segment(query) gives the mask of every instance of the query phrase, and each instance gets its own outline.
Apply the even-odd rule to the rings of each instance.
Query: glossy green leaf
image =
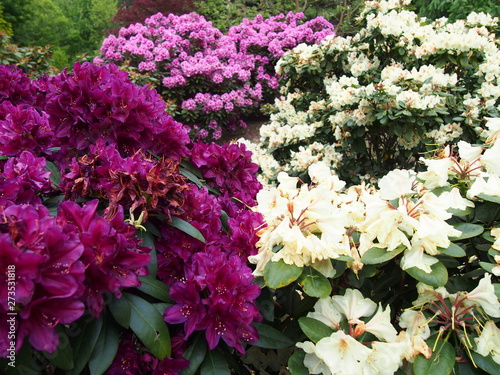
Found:
[[[274,349],[287,348],[295,343],[287,336],[283,333],[276,329],[268,325],[261,323],[253,323],[257,329],[259,334],[259,338],[257,342],[251,344],[254,346],[270,349]]]
[[[308,317],[301,317],[298,321],[301,328],[304,333],[310,340],[316,343],[323,338],[331,335],[335,331],[324,323],[316,319]]]
[[[45,170],[51,172],[50,176],[50,180],[55,186],[59,187],[61,175],[61,173],[58,167],[53,163],[49,161],[47,161]]]
[[[478,195],[477,196],[477,197],[482,199],[486,201],[492,202],[500,204],[500,196],[492,196],[482,193]]]
[[[456,229],[462,232],[462,234],[457,237],[450,237],[451,242],[452,241],[456,241],[469,238],[475,237],[480,235],[483,233],[484,229],[481,225],[468,223],[454,223],[453,226]]]
[[[448,279],[448,273],[446,268],[440,261],[431,266],[431,272],[427,273],[424,271],[416,267],[413,267],[406,270],[407,273],[415,279],[433,287],[438,287],[443,286],[447,283]]]
[[[184,352],[183,357],[189,360],[189,367],[181,371],[181,375],[195,375],[195,374],[203,361],[206,355],[207,351],[207,346],[204,334],[200,332],[195,337],[193,341],[186,351]]]
[[[379,264],[383,263],[392,259],[401,253],[406,249],[406,246],[402,245],[391,251],[387,251],[387,249],[381,248],[377,248],[375,247],[368,250],[362,256],[361,260],[363,264],[372,265]]]
[[[169,291],[169,287],[164,283],[158,280],[154,277],[150,275],[148,276],[140,276],[139,278],[141,282],[141,286],[137,287],[137,289],[153,297],[154,297],[163,302],[170,302]]]
[[[159,313],[163,316],[166,309],[167,308],[173,304],[167,303],[154,303],[152,304]]]
[[[74,375],[80,374],[88,362],[91,356],[100,333],[103,323],[103,317],[97,318],[89,316],[85,317],[90,320],[87,324],[83,319],[83,324],[78,326],[80,333],[75,339],[73,343],[74,365],[73,369],[69,371],[69,374]]]
[[[453,375],[477,375],[478,373],[478,369],[470,362],[456,362],[453,371]]]
[[[304,364],[305,352],[301,350],[296,350],[290,357],[288,361],[288,371],[289,369],[291,375],[309,375],[309,371],[305,365]]]
[[[172,217],[172,220],[167,224],[178,229],[189,235],[194,238],[195,238],[204,243],[206,243],[205,239],[199,230],[193,226],[193,225],[186,221],[177,217]]]
[[[487,358],[473,351],[472,354],[473,359],[475,364],[480,368],[486,372],[491,375],[498,375],[500,372],[500,365],[494,361],[491,355],[490,354]]]
[[[126,300],[130,305],[130,327],[133,331],[157,359],[162,359],[166,356],[170,356],[171,349],[169,332],[167,326],[158,310],[148,302],[141,298],[132,294],[124,293],[122,298]]]
[[[74,355],[72,347],[68,337],[61,327],[57,327],[57,333],[59,337],[59,344],[56,351],[52,353],[43,352],[43,355],[55,366],[64,370],[70,370],[74,368]]]
[[[441,248],[437,249],[443,254],[454,257],[462,257],[466,256],[466,253],[464,249],[458,245],[454,243],[450,243],[450,246],[445,249]]]
[[[123,327],[127,329],[130,327],[131,306],[127,301],[122,298],[119,299],[114,296],[112,300],[108,306],[111,313],[115,320]]]
[[[200,375],[232,375],[227,362],[223,356],[223,355],[216,351],[212,350],[207,352],[205,357],[200,367]]]
[[[449,342],[439,341],[436,349],[430,358],[426,359],[422,354],[416,356],[413,366],[414,375],[432,375],[436,374],[445,375],[451,374],[455,363],[456,355],[454,347]],[[432,338],[427,341],[428,347],[433,347],[435,340],[436,339]]]
[[[302,267],[297,267],[296,265],[292,265],[286,264],[282,259],[277,262],[269,261],[264,269],[264,279],[267,286],[274,289],[278,289],[288,285],[299,278],[303,271]]]
[[[109,317],[105,317],[103,325],[89,362],[90,375],[103,375],[113,361],[118,350],[120,333],[117,324],[111,319]]]
[[[323,298],[329,296],[332,291],[332,287],[328,278],[321,273],[315,269],[311,267],[305,267],[302,273],[298,279],[298,281],[301,286],[306,294],[312,297]]]
[[[157,262],[157,258],[156,249],[154,243],[154,239],[152,233],[149,231],[137,231],[137,237],[142,239],[142,246],[150,247],[151,251],[148,253],[151,255],[151,259],[147,267],[149,271],[149,276],[156,277],[158,267]]]

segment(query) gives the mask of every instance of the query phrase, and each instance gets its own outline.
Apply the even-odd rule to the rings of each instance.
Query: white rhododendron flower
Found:
[[[476,352],[485,357],[491,355],[493,359],[496,363],[500,365],[500,330],[493,321],[489,320],[485,325],[479,337],[475,339],[477,346]]]
[[[500,303],[495,293],[495,289],[491,281],[491,274],[485,274],[485,276],[480,280],[478,285],[475,289],[470,292],[460,292],[465,294],[466,298],[462,303],[466,306],[480,306],[483,311],[491,317],[500,318]]]

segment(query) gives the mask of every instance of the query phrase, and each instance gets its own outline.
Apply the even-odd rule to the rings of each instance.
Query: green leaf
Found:
[[[429,359],[427,359],[421,354],[416,356],[413,366],[414,374],[417,375],[433,375],[435,374],[446,375],[450,374],[453,369],[455,363],[456,355],[453,345],[448,342],[440,341],[435,351]],[[428,347],[433,347],[436,338],[432,338],[427,341]]]
[[[154,303],[152,304],[159,313],[163,316],[166,309],[170,306],[172,306],[172,304],[168,303]]]
[[[288,368],[291,374],[292,375],[309,375],[309,371],[305,365],[304,364],[305,352],[302,350],[296,350],[290,357],[288,361]]]
[[[169,287],[165,284],[154,277],[150,275],[148,276],[140,276],[139,279],[141,282],[141,286],[137,287],[137,289],[153,297],[154,297],[163,302],[170,302],[169,291]]]
[[[492,196],[482,193],[478,195],[477,196],[477,197],[482,199],[486,201],[492,202],[500,204],[500,196]]]
[[[193,342],[184,353],[183,357],[189,360],[189,367],[181,371],[181,375],[195,375],[199,367],[203,361],[206,355],[207,351],[207,346],[204,334],[200,332],[198,333]]]
[[[74,353],[68,337],[61,327],[59,325],[56,329],[59,337],[59,344],[55,352],[51,353],[43,352],[43,355],[55,366],[64,370],[70,370],[74,368],[74,362],[73,357]]]
[[[151,257],[150,263],[148,264],[149,276],[156,277],[158,267],[157,262],[157,258],[156,249],[154,243],[154,239],[152,233],[149,231],[143,231],[141,230],[137,232],[137,237],[142,239],[142,246],[150,247],[151,249],[150,253]]]
[[[301,286],[306,294],[313,297],[321,298],[328,297],[332,291],[332,287],[328,278],[321,273],[315,269],[311,267],[305,267],[301,275],[298,279],[298,281]]]
[[[50,177],[50,181],[59,188],[61,173],[58,167],[53,163],[49,161],[47,161],[45,170],[51,172]]]
[[[484,229],[481,225],[468,223],[456,223],[452,224],[454,228],[462,232],[462,234],[457,237],[450,237],[449,239],[454,242],[460,240],[475,237],[483,233]]]
[[[258,323],[254,322],[253,324],[257,329],[259,334],[259,338],[257,342],[251,344],[254,346],[270,349],[276,349],[287,348],[295,343],[287,336],[283,333],[276,329],[268,325],[262,323]]]
[[[476,365],[483,370],[489,374],[494,375],[498,375],[499,371],[499,364],[494,361],[491,355],[490,354],[487,358],[473,351],[472,352],[472,357]]]
[[[103,326],[95,346],[91,357],[89,361],[89,369],[91,375],[103,375],[113,361],[118,350],[119,342],[119,328],[115,322],[107,316],[105,316]]]
[[[179,170],[181,174],[185,177],[190,181],[195,184],[198,188],[203,188],[201,187],[205,186],[201,180],[195,174],[188,170],[183,168],[180,168]]]
[[[122,298],[119,299],[114,296],[112,300],[108,306],[110,311],[117,322],[123,327],[127,329],[130,327],[131,308],[129,303]]]
[[[415,267],[410,268],[405,271],[415,279],[431,286],[436,287],[444,286],[447,282],[448,278],[448,273],[446,267],[439,261],[431,266],[431,272],[427,273],[419,268]]]
[[[395,249],[391,251],[387,251],[387,249],[379,248],[371,248],[364,253],[361,259],[363,264],[372,265],[379,264],[383,263],[392,259],[398,255],[406,249],[406,246],[400,245]]]
[[[79,328],[81,329],[81,333],[76,338],[73,344],[74,364],[73,369],[69,371],[69,374],[74,375],[80,374],[88,362],[91,356],[100,333],[103,323],[103,317],[95,318],[90,316],[86,316],[87,318],[92,320],[88,323],[84,322]]]
[[[464,249],[458,245],[454,243],[450,243],[450,245],[447,249],[438,248],[439,251],[443,254],[454,257],[462,257],[466,256],[466,253]]]
[[[264,269],[264,279],[267,286],[274,289],[278,289],[288,285],[299,278],[303,271],[302,268],[292,264],[293,265],[286,264],[282,259],[277,262],[269,261]]]
[[[200,231],[191,224],[184,220],[177,217],[172,217],[172,219],[168,224],[180,230],[194,238],[204,243],[206,243],[206,241]]]
[[[141,298],[132,294],[124,293],[122,298],[126,300],[130,305],[131,314],[130,319],[130,327],[143,343],[151,352],[155,357],[161,360],[166,356],[170,356],[170,338],[168,328],[161,315],[155,307],[148,302]]]
[[[223,355],[216,351],[208,351],[201,365],[200,370],[200,375],[231,375],[229,367]]]
[[[322,322],[316,319],[308,317],[302,317],[298,319],[299,325],[306,336],[312,341],[316,343],[323,338],[331,335],[334,331],[333,329]]]

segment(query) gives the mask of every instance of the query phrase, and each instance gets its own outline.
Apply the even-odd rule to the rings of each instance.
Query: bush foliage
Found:
[[[494,33],[498,28],[498,19],[485,14],[471,13],[466,20],[448,22],[444,19],[428,23],[397,3],[369,3],[363,14],[360,31],[352,37],[329,37],[326,41],[314,46],[301,45],[289,52],[278,62],[277,71],[282,77],[282,97],[269,107],[272,121],[261,129],[261,151],[264,176],[272,180],[279,171],[289,171],[295,175],[303,174],[311,163],[322,159],[338,171],[339,175],[347,181],[357,181],[361,178],[379,177],[394,168],[417,168],[419,157],[445,143],[455,144],[459,139],[475,143],[483,136],[484,118],[497,116],[500,95],[498,62],[500,57],[499,43]]]

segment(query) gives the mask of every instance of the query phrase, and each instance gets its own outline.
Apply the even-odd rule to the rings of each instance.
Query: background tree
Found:
[[[52,56],[54,65],[60,69],[67,66],[72,66],[74,61],[80,59],[80,55],[88,55],[92,57],[97,54],[103,39],[108,35],[105,31],[111,28],[111,19],[116,13],[118,0],[0,0],[0,5],[4,8],[4,19],[11,24],[13,31],[12,42],[22,47],[51,45],[53,52]]]
[[[458,19],[464,19],[473,11],[478,13],[481,12],[488,13],[493,16],[500,16],[500,8],[497,0],[417,0],[413,0],[412,5],[416,8],[416,12],[422,17],[426,17],[430,19],[437,19],[443,17],[449,18],[452,22]]]
[[[118,4],[118,9],[111,22],[115,24],[114,28],[110,31],[117,33],[120,27],[124,27],[136,23],[141,23],[147,18],[159,12],[166,15],[170,13],[179,15],[194,11],[193,0],[121,0]]]
[[[223,31],[227,31],[230,27],[239,23],[245,18],[253,19],[257,14],[261,14],[266,18],[291,11],[296,12],[303,12],[309,20],[319,16],[322,16],[335,25],[337,34],[353,34],[357,26],[355,20],[362,9],[364,2],[363,0],[254,0],[197,0],[195,4],[196,11],[212,22],[215,26]]]

